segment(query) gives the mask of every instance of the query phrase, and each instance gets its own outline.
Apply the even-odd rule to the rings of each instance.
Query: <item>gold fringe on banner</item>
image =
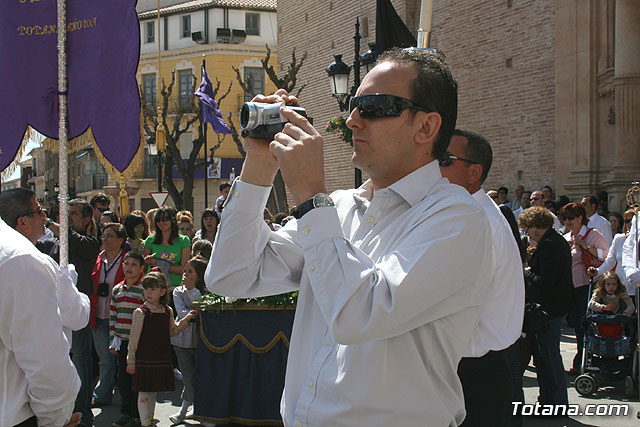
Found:
[[[131,162],[123,172],[119,172],[104,156],[96,142],[90,127],[89,127],[86,132],[68,142],[68,147],[69,153],[76,152],[89,147],[93,148],[100,163],[105,169],[108,175],[118,183],[120,190],[119,198],[120,204],[120,216],[127,216],[129,213],[128,193],[126,191],[126,182],[134,176],[139,169],[143,166],[144,156],[144,147],[142,135],[141,134],[139,148]],[[58,152],[58,140],[47,138],[43,141],[43,147],[47,150],[54,152]]]
[[[30,141],[36,141],[40,138],[40,134],[35,131],[34,129],[27,125],[27,128],[21,142],[21,144],[12,163],[4,169],[0,175],[3,181],[7,179],[20,167],[20,159],[26,154],[26,150],[27,146]]]
[[[203,324],[204,323],[201,319],[200,324],[200,336],[204,344],[213,353],[218,353],[218,354],[227,352],[232,346],[238,342],[240,342],[246,346],[252,353],[268,353],[278,342],[282,341],[285,346],[289,349],[290,343],[285,334],[280,330],[265,347],[257,347],[251,344],[246,337],[239,333],[234,336],[227,344],[221,347],[214,346],[207,338],[205,334]]]

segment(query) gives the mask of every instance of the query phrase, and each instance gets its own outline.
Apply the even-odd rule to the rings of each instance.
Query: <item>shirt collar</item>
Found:
[[[587,227],[584,225],[582,225],[580,229],[578,235],[579,233],[579,235],[584,237],[587,231]]]
[[[443,179],[437,160],[433,161],[419,168],[403,177],[386,188],[401,196],[409,205],[413,206],[425,198],[436,184]],[[365,200],[371,200],[373,196],[373,188],[371,180],[367,180],[354,194],[354,199],[357,207],[361,207],[365,202]]]

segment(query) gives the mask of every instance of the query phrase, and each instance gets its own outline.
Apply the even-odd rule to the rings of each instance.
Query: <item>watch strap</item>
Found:
[[[292,213],[295,218],[299,219],[305,214],[314,208],[314,204],[313,202],[314,198],[313,197],[302,203],[295,208]]]

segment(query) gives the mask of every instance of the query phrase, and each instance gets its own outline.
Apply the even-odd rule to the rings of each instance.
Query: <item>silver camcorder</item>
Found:
[[[242,129],[242,136],[272,140],[277,132],[281,132],[287,120],[280,115],[280,108],[285,103],[273,103],[245,102],[240,111],[240,125]],[[287,107],[307,118],[312,124],[312,119],[308,118],[305,109],[296,105],[287,104]]]

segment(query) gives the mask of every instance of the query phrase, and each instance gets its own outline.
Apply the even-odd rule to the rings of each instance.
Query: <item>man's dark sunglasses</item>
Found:
[[[101,212],[105,212],[109,210],[109,209],[107,206],[106,208],[102,207],[96,207],[97,210]]]
[[[478,164],[480,163],[476,161],[463,158],[452,155],[451,153],[447,151],[439,158],[438,162],[441,167],[446,167],[450,166],[453,162],[455,160],[463,161],[472,164]]]
[[[364,119],[374,119],[390,117],[399,117],[405,109],[413,109],[426,112],[432,112],[425,107],[419,106],[414,103],[410,100],[402,97],[388,94],[368,94],[352,97],[349,102],[349,114],[357,107],[360,117]]]

